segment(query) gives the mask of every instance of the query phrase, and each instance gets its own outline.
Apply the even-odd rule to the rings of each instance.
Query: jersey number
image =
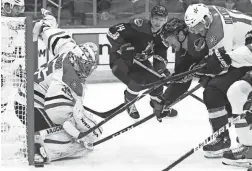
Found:
[[[34,77],[34,81],[39,84],[40,82],[44,81],[45,77],[46,77],[52,73],[53,71],[53,63],[52,61],[47,65],[48,64],[44,64],[35,72]]]
[[[227,9],[220,7],[216,7],[220,13],[223,17],[226,24],[233,24],[233,20]]]

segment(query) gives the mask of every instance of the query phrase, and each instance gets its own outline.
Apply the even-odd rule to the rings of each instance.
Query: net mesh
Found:
[[[26,73],[25,75],[26,65],[25,55],[26,51],[25,48],[26,44],[25,39],[26,34],[25,27],[25,18],[23,17],[16,18],[10,17],[1,17],[1,84],[1,160],[2,164],[16,163],[20,163],[27,162],[27,143],[26,139],[27,135],[26,128],[27,123],[26,118],[27,114],[26,105]],[[16,98],[20,93],[20,89],[24,90],[23,91],[22,96],[23,98],[22,103],[17,103]]]

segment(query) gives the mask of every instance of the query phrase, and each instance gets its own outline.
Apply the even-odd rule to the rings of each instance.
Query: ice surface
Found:
[[[191,97],[186,98],[173,107],[178,110],[179,115],[175,118],[165,119],[161,124],[154,118],[129,131],[118,136],[101,144],[96,146],[94,151],[87,154],[84,157],[58,161],[39,169],[49,171],[79,170],[84,171],[109,171],[113,170],[120,171],[160,171],[201,142],[211,134],[211,130],[208,120],[208,114],[205,105]],[[123,102],[123,93],[125,86],[119,83],[113,83],[111,84],[92,84],[87,86],[85,101],[85,105],[98,111],[107,111]],[[172,169],[172,171],[244,171],[247,169],[241,168],[236,168],[222,165],[220,159],[208,159],[204,158],[202,149],[187,158]],[[135,122],[135,121],[128,116],[126,112],[123,112],[104,125],[103,128],[104,132],[103,137],[119,130]],[[149,104],[149,96],[136,103],[142,118],[152,113],[152,110]],[[32,170],[36,168],[23,166],[18,168],[5,167],[4,170],[14,170],[18,169],[19,171],[26,170]],[[235,132],[232,127],[231,133],[232,137],[232,142],[235,142]],[[202,98],[202,88],[195,93],[195,94]]]

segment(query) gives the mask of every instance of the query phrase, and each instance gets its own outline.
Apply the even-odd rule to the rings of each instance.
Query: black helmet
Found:
[[[186,36],[188,33],[187,25],[185,24],[184,20],[183,20],[176,18],[170,18],[172,19],[168,20],[166,24],[164,24],[163,28],[162,26],[161,36],[164,38],[166,38],[171,35],[179,35],[177,34],[181,31],[183,31]]]
[[[157,5],[153,7],[151,11],[151,16],[155,16],[166,17],[168,16],[168,11],[164,6],[160,5]]]
[[[248,32],[245,37],[245,45],[252,44],[252,30]]]

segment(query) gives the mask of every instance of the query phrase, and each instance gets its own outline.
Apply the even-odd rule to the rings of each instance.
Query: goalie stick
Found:
[[[85,110],[86,110],[92,113],[93,114],[94,114],[102,118],[106,118],[107,117],[111,114],[118,110],[122,107],[123,107],[124,103],[121,104],[114,108],[108,111],[104,112],[99,112],[92,109],[86,106],[83,106]]]
[[[189,151],[178,159],[171,164],[166,168],[161,171],[168,171],[170,170],[181,162],[188,157],[200,149],[207,144],[211,142],[211,141],[222,133],[229,129],[233,124],[241,119],[245,118],[246,114],[244,114],[246,113],[242,114],[234,118],[229,122],[218,130],[208,137],[203,141],[199,143],[200,144],[196,146]]]
[[[122,134],[132,129],[149,120],[154,117],[155,117],[155,114],[152,114],[148,116],[133,124],[123,129],[121,129],[121,130],[106,137],[93,143],[93,146],[95,146],[100,144],[121,134]],[[202,87],[201,84],[199,84],[192,89],[186,92],[175,100],[175,101],[168,106],[169,109],[171,107],[182,100],[197,90]]]
[[[146,85],[145,88],[149,88],[148,89],[141,93],[136,97],[132,100],[124,104],[122,107],[115,111],[103,120],[93,127],[88,130],[89,131],[84,132],[80,132],[78,138],[79,139],[84,137],[110,120],[117,115],[125,110],[130,106],[136,102],[137,101],[144,97],[144,96],[148,94],[160,86],[161,86],[167,83],[168,82],[172,82],[172,81],[193,73],[196,72],[206,66],[206,63],[205,63],[196,67],[192,70],[179,74],[173,75],[175,76],[168,77],[164,79],[151,83]]]

